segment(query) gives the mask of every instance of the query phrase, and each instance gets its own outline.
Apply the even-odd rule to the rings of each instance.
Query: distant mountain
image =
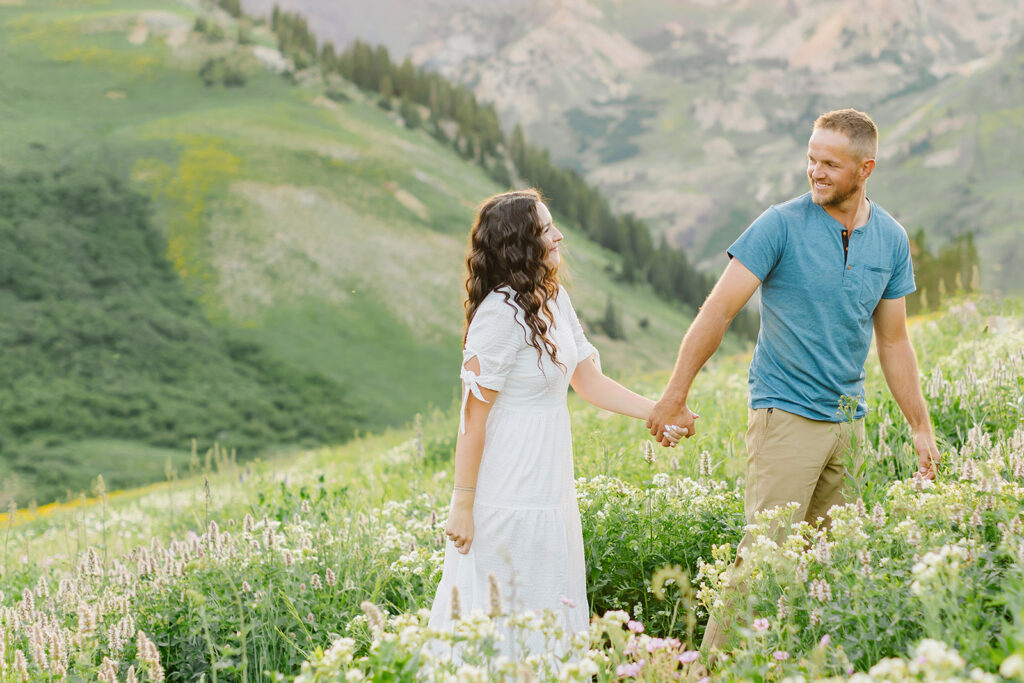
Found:
[[[973,231],[983,260],[982,281],[989,287],[1024,289],[1024,272],[1011,265],[1024,257],[1016,188],[1023,182],[1018,131],[1023,123],[1024,4],[1011,0],[965,3],[931,0],[892,4],[882,0],[766,3],[707,0],[683,3],[654,0],[542,0],[479,3],[468,0],[347,1],[281,0],[279,4],[306,12],[322,36],[342,43],[355,36],[382,42],[396,52],[472,86],[481,99],[494,101],[506,125],[522,123],[531,138],[552,148],[558,158],[581,169],[612,196],[617,206],[648,219],[710,268],[721,264],[721,249],[767,205],[804,192],[803,156],[811,122],[823,110],[851,106],[870,111],[882,128],[880,165],[871,183],[871,195],[897,215],[912,232],[922,227],[935,243]],[[270,0],[243,0],[254,11],[269,11]]]

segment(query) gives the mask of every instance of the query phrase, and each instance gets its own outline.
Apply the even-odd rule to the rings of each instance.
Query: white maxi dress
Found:
[[[564,629],[570,633],[587,629],[589,622],[582,529],[576,495],[570,421],[566,399],[570,380],[578,364],[598,352],[586,338],[566,291],[561,288],[552,305],[554,324],[547,335],[557,348],[561,368],[546,353],[539,360],[537,350],[528,344],[523,310],[515,304],[511,288],[500,288],[485,297],[468,328],[461,376],[464,386],[460,431],[464,433],[466,406],[470,392],[482,401],[481,387],[498,391],[488,417],[474,504],[474,537],[468,554],[460,554],[451,541],[447,541],[442,575],[431,610],[430,626],[439,630],[452,627],[452,586],[457,587],[462,615],[474,610],[489,611],[489,573],[497,578],[505,613],[549,609],[559,614]],[[465,368],[464,364],[475,356],[480,361],[479,375]]]

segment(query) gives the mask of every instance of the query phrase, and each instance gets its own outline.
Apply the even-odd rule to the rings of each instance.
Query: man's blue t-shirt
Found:
[[[916,290],[907,233],[899,223],[872,201],[869,222],[851,233],[844,263],[843,226],[812,200],[809,193],[785,203],[768,208],[733,244],[727,251],[761,280],[761,325],[749,373],[750,405],[753,409],[775,407],[812,419],[837,422],[844,419],[839,410],[841,396],[857,397],[856,418],[865,415],[864,366],[873,331],[873,313],[880,300],[900,298]]]

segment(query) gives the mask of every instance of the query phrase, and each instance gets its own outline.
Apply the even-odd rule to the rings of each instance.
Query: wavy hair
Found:
[[[509,287],[513,293],[502,292],[506,303],[511,306],[510,299],[523,309],[529,344],[538,351],[538,363],[545,352],[558,364],[557,349],[547,334],[553,319],[549,304],[557,295],[559,288],[557,270],[546,263],[548,249],[542,240],[543,226],[536,207],[544,199],[536,189],[528,189],[495,195],[483,202],[473,223],[467,260],[466,299],[466,333],[477,310],[489,293],[503,286]]]

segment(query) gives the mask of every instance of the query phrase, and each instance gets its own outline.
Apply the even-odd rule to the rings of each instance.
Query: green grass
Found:
[[[111,577],[125,557],[132,593],[127,606],[138,628],[156,641],[169,676],[189,677],[217,671],[236,680],[261,680],[266,669],[294,677],[302,661],[342,635],[354,637],[362,667],[380,679],[397,671],[406,659],[389,659],[372,641],[358,606],[365,599],[418,624],[392,643],[415,650],[423,633],[413,612],[430,605],[441,565],[436,541],[447,509],[457,416],[436,410],[411,427],[355,440],[343,447],[312,450],[242,465],[222,459],[199,475],[80,503],[25,512],[5,528],[3,606],[16,608],[25,588],[55,591],[59,579],[74,582],[81,596],[123,591],[122,584],[75,568],[90,546]],[[732,634],[734,653],[720,673],[723,680],[777,680],[792,673],[818,679],[866,670],[883,657],[905,657],[923,637],[941,639],[973,666],[991,672],[1020,645],[1022,579],[1018,540],[1000,531],[1022,513],[1019,496],[1020,378],[1022,323],[1020,301],[957,300],[955,311],[914,319],[910,330],[922,367],[925,395],[944,458],[938,488],[919,491],[904,481],[915,466],[907,428],[872,356],[868,364],[869,412],[861,487],[867,514],[858,516],[852,506],[826,536],[802,529],[790,553],[752,556],[751,595],[737,607],[740,619],[768,618],[767,634],[737,628]],[[593,610],[620,609],[644,623],[647,635],[698,639],[722,566],[741,535],[748,354],[718,354],[696,380],[690,403],[702,415],[697,436],[647,462],[641,454],[649,436],[640,422],[606,414],[570,397],[574,453],[587,557],[589,600]],[[910,586],[921,578],[918,561],[962,540],[977,551],[952,575],[944,564],[929,594],[918,596]],[[660,600],[652,593],[651,577],[662,565],[681,565],[703,597]],[[73,670],[84,677],[93,672],[109,649],[105,636],[73,650]],[[615,680],[614,666],[631,658],[624,640],[595,640],[612,662],[599,668],[598,681]],[[175,546],[181,570],[148,569],[138,560],[188,538],[199,540]],[[76,604],[37,602],[70,630],[77,628]],[[648,395],[657,395],[667,378],[664,372],[630,379],[627,384]],[[808,592],[809,579],[828,581],[833,597],[823,602]],[[671,672],[655,673],[657,655],[643,650],[651,680],[673,680]],[[133,639],[117,661],[140,666]],[[112,607],[99,615],[104,630],[124,615]],[[27,635],[8,633],[8,650],[23,646]],[[870,577],[862,576],[862,550],[870,550]],[[830,561],[816,559],[822,539],[830,545]],[[952,382],[946,387],[934,386],[938,369]],[[776,649],[792,654],[782,665],[771,657]],[[824,632],[832,638],[829,648],[818,645]],[[967,475],[967,462],[985,477]],[[789,612],[776,609],[782,594]],[[793,575],[800,563],[809,576]],[[326,586],[328,568],[336,583]]]
[[[5,498],[27,501],[34,498],[41,501],[75,499],[83,487],[83,483],[92,481],[101,474],[112,490],[132,489],[164,479],[167,465],[175,472],[187,472],[190,454],[182,447],[168,448],[150,446],[135,440],[99,439],[75,439],[62,435],[49,436],[41,433],[23,445],[5,463]],[[10,478],[12,472],[21,472]]]

